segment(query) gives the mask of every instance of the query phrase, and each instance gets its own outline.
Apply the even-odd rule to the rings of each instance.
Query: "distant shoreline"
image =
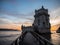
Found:
[[[10,29],[0,29],[0,31],[19,31],[21,30]]]

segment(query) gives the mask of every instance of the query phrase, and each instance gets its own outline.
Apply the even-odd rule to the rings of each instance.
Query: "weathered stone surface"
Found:
[[[39,43],[36,39],[31,33],[27,33],[24,38],[23,43],[23,45],[39,45]]]

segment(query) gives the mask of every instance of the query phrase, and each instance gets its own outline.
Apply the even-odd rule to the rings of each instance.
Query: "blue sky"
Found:
[[[26,24],[27,25],[33,23],[34,17],[33,18],[34,14],[35,9],[37,9],[41,8],[42,5],[49,10],[50,17],[50,21],[52,25],[54,25],[60,23],[59,18],[60,20],[60,14],[59,16],[60,12],[59,14],[60,8],[60,0],[4,0],[0,1],[0,26],[4,27],[2,25],[6,24],[4,25],[12,24],[17,25]]]

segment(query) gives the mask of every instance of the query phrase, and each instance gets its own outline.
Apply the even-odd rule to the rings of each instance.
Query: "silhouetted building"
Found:
[[[48,9],[45,9],[42,5],[42,8],[37,10],[35,10],[35,16],[34,14],[35,21],[34,19],[33,27],[36,32],[43,33],[50,33],[50,25],[49,18]]]
[[[42,8],[41,9],[35,10],[35,13],[34,17],[35,19],[32,25],[32,26],[27,27],[23,26],[22,27],[22,31],[24,31],[22,32],[31,30],[39,33],[50,33],[50,26],[51,28],[50,24],[49,19],[48,9],[45,9],[42,5]]]

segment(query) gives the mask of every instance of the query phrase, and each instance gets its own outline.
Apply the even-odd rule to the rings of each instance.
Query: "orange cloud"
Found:
[[[21,24],[0,24],[0,28],[2,28],[13,29],[21,30]],[[32,24],[29,22],[24,22],[23,25],[27,26],[31,26]]]
[[[2,28],[13,29],[21,30],[21,26],[20,25],[12,24],[2,24],[1,26],[0,24],[0,28]]]
[[[55,25],[51,26],[51,31],[56,31],[60,26],[60,24]]]

